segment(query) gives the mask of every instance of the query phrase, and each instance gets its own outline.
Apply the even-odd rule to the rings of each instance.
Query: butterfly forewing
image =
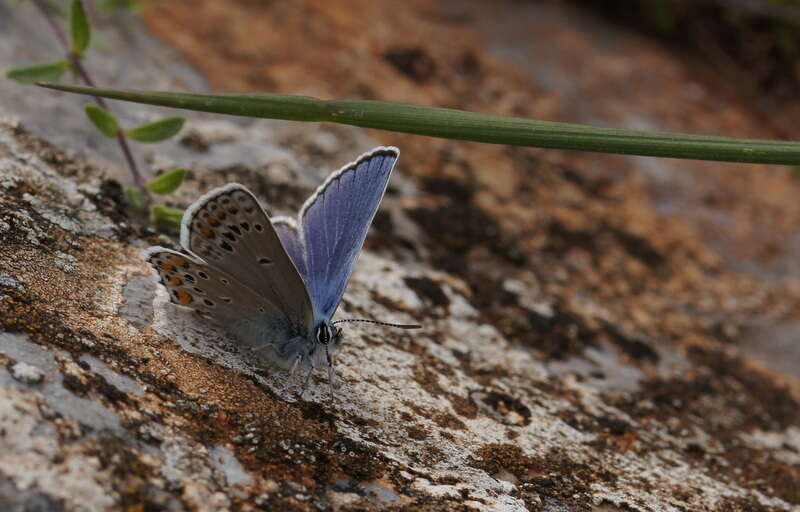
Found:
[[[254,196],[244,186],[234,183],[214,190],[203,196],[185,213],[182,226],[181,242],[186,250],[200,257],[210,266],[240,281],[281,312],[289,320],[312,328],[313,311],[305,284],[265,211]]]
[[[393,167],[399,153],[396,148],[382,147],[374,150],[331,176],[306,203],[300,213],[300,222],[305,247],[306,280],[316,315],[329,319],[337,308],[373,218],[383,196]]]

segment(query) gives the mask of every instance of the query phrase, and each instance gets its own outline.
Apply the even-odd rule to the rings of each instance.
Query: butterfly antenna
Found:
[[[405,329],[419,329],[423,326],[416,324],[399,324],[379,321],[367,319],[341,319],[333,322],[333,326],[340,323],[355,322],[367,323],[385,326],[398,328]]]

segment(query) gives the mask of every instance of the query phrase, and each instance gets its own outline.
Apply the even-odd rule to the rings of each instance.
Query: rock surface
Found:
[[[140,255],[149,244],[175,244],[127,218],[120,202],[121,169],[94,153],[67,123],[86,123],[75,114],[63,118],[65,129],[55,136],[26,108],[0,102],[0,370],[0,504],[11,510],[598,510],[796,510],[800,503],[800,419],[797,352],[792,352],[800,310],[800,281],[787,255],[797,255],[791,236],[776,239],[778,260],[736,249],[762,243],[761,214],[773,219],[778,233],[791,233],[800,185],[782,170],[555,153],[432,140],[338,127],[191,117],[184,145],[159,145],[147,162],[152,169],[189,164],[191,177],[171,203],[184,207],[203,191],[234,179],[248,185],[277,213],[292,213],[327,173],[379,142],[401,146],[401,162],[338,314],[424,324],[422,332],[350,327],[337,365],[343,383],[332,402],[322,374],[299,399],[296,379],[242,356],[224,334],[170,305]],[[507,29],[498,40],[481,9],[456,2],[434,8],[419,0],[398,11],[371,1],[346,9],[329,2],[195,2],[156,3],[144,15],[153,32],[174,40],[218,89],[256,88],[328,96],[356,95],[545,117],[571,102],[563,77],[543,93],[514,60],[504,60],[485,48],[527,50]],[[522,21],[538,19],[572,59],[589,52],[578,22],[613,32],[567,9],[509,2]],[[645,45],[636,63],[656,58],[661,71],[683,69],[675,57],[627,34],[613,34],[620,48]],[[750,135],[760,134],[744,108],[726,102],[723,119],[697,114],[710,129],[727,120]],[[739,226],[723,245],[685,205],[700,208],[721,226]],[[635,76],[633,65],[604,55],[607,75]],[[609,93],[597,109],[605,117],[621,99]],[[161,47],[134,27],[135,40],[146,40],[156,61]],[[143,107],[126,107],[133,120],[154,114]],[[306,44],[320,51],[315,57],[289,50]],[[670,82],[650,71],[654,90]],[[541,76],[556,80],[558,70],[550,66]],[[9,16],[32,16],[30,11],[8,11]],[[714,198],[698,199],[713,186]]]

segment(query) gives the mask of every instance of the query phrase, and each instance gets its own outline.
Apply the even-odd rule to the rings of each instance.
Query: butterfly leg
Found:
[[[307,374],[304,380],[302,388],[299,397],[302,398],[308,386],[312,373],[314,369],[313,349],[310,351],[304,351],[300,352],[299,356],[301,361],[305,359],[309,361],[309,369]]]
[[[335,402],[334,384],[335,372],[334,365],[331,363],[328,367],[328,375],[330,394],[331,403]]]
[[[335,374],[334,363],[331,355],[327,345],[325,345],[325,352],[328,368],[328,375],[330,394],[330,399],[332,404],[335,400],[334,389],[334,380]]]
[[[308,386],[314,368],[312,364],[309,368],[309,369],[303,384],[300,395],[300,398],[302,398]]]
[[[290,369],[290,376],[294,376],[296,370],[303,358],[303,354],[297,354],[292,365]]]

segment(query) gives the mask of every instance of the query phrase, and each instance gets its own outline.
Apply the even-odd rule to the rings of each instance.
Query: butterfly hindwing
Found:
[[[284,326],[285,320],[280,311],[233,277],[187,255],[161,247],[151,247],[146,254],[146,259],[157,272],[161,282],[165,287],[172,303],[195,310],[202,317],[227,328],[248,341],[256,343],[269,342],[268,332]]]
[[[181,244],[187,251],[200,257],[211,267],[231,276],[258,294],[262,299],[281,311],[288,320],[312,327],[313,313],[309,295],[297,267],[281,241],[278,233],[261,205],[249,190],[237,183],[232,183],[207,193],[195,202],[184,214],[181,233]]]
[[[146,254],[147,261],[156,271],[169,295],[170,302],[193,309],[201,316],[209,318],[216,318],[224,322],[236,317],[264,317],[275,312],[273,306],[262,300],[246,286],[242,286],[236,279],[217,270],[187,255],[162,247],[151,247]]]
[[[306,280],[316,316],[329,319],[337,308],[374,216],[384,194],[393,167],[400,153],[394,147],[379,147],[333,174],[304,205],[299,216],[301,233],[305,251]]]

